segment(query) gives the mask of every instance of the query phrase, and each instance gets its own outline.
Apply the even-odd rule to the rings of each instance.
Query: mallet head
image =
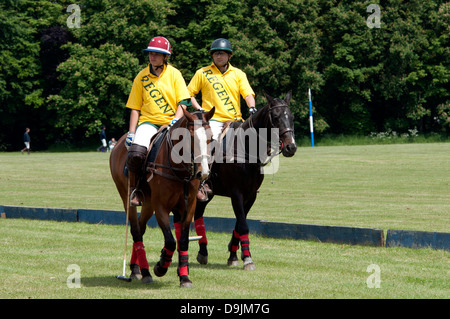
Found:
[[[129,277],[116,275],[118,276],[115,277],[119,280],[126,281],[126,282],[130,282],[133,280]]]

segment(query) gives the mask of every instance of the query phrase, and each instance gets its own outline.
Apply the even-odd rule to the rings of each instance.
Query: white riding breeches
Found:
[[[210,123],[209,124],[212,132],[212,138],[216,140],[218,140],[219,137],[222,131],[222,129],[225,123],[224,122],[220,122],[212,120],[208,122]]]
[[[151,139],[158,131],[158,129],[154,126],[149,123],[142,123],[142,124],[138,126],[136,130],[135,135],[133,142],[133,144],[138,144],[138,145],[146,147],[148,149]]]

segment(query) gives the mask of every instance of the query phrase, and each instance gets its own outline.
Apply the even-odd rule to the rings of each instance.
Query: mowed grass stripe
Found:
[[[124,226],[94,225],[90,224],[16,219],[0,219],[0,298],[103,298],[190,299],[221,298],[225,299],[310,298],[449,298],[448,267],[449,253],[442,250],[370,247],[341,245],[302,241],[262,238],[258,236],[250,236],[252,253],[257,269],[250,272],[237,268],[231,268],[226,265],[228,242],[231,234],[209,233],[209,265],[199,265],[195,260],[197,243],[190,244],[190,277],[194,284],[194,289],[180,289],[176,274],[177,260],[176,257],[165,277],[155,278],[153,285],[144,285],[137,281],[129,283],[119,281],[114,277],[122,272],[123,234]],[[159,229],[149,229],[144,238],[150,268],[157,262],[163,243],[163,237]],[[66,281],[71,274],[66,268],[73,264],[79,265],[81,272],[81,288],[69,288]],[[372,273],[367,273],[367,267],[374,264],[380,267],[380,288],[369,288],[366,281]],[[127,248],[131,251],[131,242]]]

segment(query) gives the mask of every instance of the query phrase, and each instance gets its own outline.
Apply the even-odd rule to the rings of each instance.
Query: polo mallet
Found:
[[[130,198],[130,179],[128,175],[127,182],[127,198],[126,217],[126,221],[125,240],[124,256],[123,261],[123,275],[121,276],[117,275],[116,277],[119,281],[120,280],[128,282],[131,282],[131,278],[125,276],[126,263],[127,249],[128,226],[129,217]]]

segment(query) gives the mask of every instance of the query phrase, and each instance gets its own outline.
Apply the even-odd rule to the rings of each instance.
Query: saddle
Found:
[[[165,125],[160,128],[156,134],[152,137],[148,150],[149,150],[146,163],[148,164],[154,162],[158,153],[162,143],[168,131],[168,125]]]

